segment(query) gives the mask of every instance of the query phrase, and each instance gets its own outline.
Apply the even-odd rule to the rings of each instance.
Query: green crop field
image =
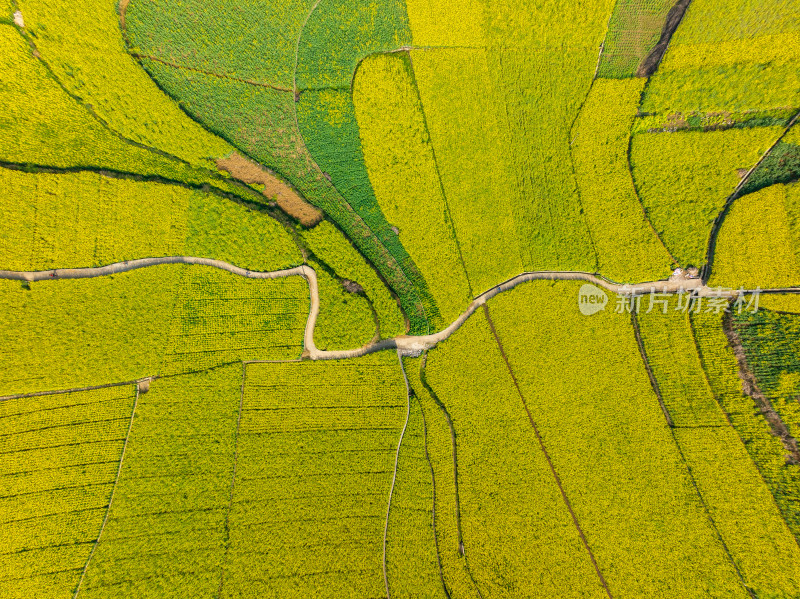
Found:
[[[573,131],[572,152],[580,195],[598,258],[598,271],[616,281],[632,282],[658,278],[667,274],[674,261],[647,219],[647,215],[636,193],[628,163],[628,154],[630,131],[643,85],[640,79],[621,80],[598,79],[587,97]],[[618,243],[621,238],[626,240],[624,244]]]
[[[0,0],[0,599],[800,599],[800,5],[792,0]]]
[[[416,86],[410,58],[400,54],[382,55],[364,61],[359,68],[353,90],[356,114],[367,166],[378,204],[388,220],[400,229],[399,238],[429,283],[432,295],[445,322],[450,322],[465,309],[471,295],[469,282],[454,229],[448,203],[439,176],[440,172]],[[434,245],[437,249],[436,254],[428,250]],[[393,114],[397,122],[386,119]],[[408,198],[414,198],[412,205],[408,205]]]
[[[651,221],[666,245],[681,265],[702,265],[706,259],[706,251],[714,219],[720,214],[727,200],[741,180],[742,173],[753,167],[783,130],[776,128],[769,127],[700,132],[639,132],[632,137],[630,150],[631,170],[643,204]]]

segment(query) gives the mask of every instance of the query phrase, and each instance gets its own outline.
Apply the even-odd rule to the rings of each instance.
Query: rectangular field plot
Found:
[[[0,374],[0,395],[72,388],[133,380],[155,374],[162,359],[169,332],[169,323],[182,266],[158,266],[100,278],[37,282],[26,289],[17,281],[0,281],[0,360],[5,367]]]
[[[119,461],[130,423],[135,394],[133,385],[103,389],[0,401],[0,528],[3,532],[0,544],[0,593],[4,598],[55,597],[71,597],[99,534],[119,468]]]
[[[251,364],[247,366],[239,432],[237,469],[230,520],[230,550],[222,596],[235,597],[240,592],[266,597],[340,597],[369,598],[385,596],[382,568],[382,542],[396,449],[406,412],[406,392],[397,358],[393,353],[381,353],[346,363],[328,362],[269,364]]]
[[[727,421],[706,380],[694,340],[688,313],[676,310],[678,302],[673,299],[666,305],[667,313],[663,312],[664,305],[653,304],[653,310],[642,309],[637,317],[647,358],[656,380],[666,408],[675,427],[728,426]]]
[[[495,298],[490,311],[522,393],[578,520],[614,597],[654,597],[684,599],[689,597],[748,598],[745,585],[700,500],[683,457],[670,432],[645,372],[628,314],[615,314],[610,309],[590,317],[580,315],[577,304],[578,284],[537,285],[533,284]]]
[[[181,286],[173,315],[169,346],[164,361],[163,371],[167,374],[193,372],[222,364],[255,359],[291,359],[300,357],[309,298],[307,283],[300,277],[272,280],[245,279],[227,272],[205,267],[190,267]]]
[[[617,0],[609,24],[598,69],[598,77],[617,78],[633,77],[642,61],[656,45],[659,40],[668,11],[675,3],[670,0]]]
[[[225,524],[233,475],[237,414],[241,391],[242,366],[238,365],[197,375],[168,378],[153,381],[148,392],[140,395],[109,517],[81,587],[80,597],[101,599],[134,597],[147,598],[182,597],[189,587],[195,597],[212,597],[218,588],[225,551]]]
[[[606,595],[563,499],[513,381],[509,375],[484,315],[476,314],[445,343],[430,354],[426,370],[428,383],[452,417],[457,449],[457,474],[459,510],[448,496],[453,484],[453,461],[438,469],[437,489],[441,485],[444,501],[437,503],[437,521],[444,574],[449,584],[465,596],[497,597],[525,597],[600,598]],[[465,557],[460,556],[450,520],[460,514]],[[472,582],[464,577],[465,559]],[[426,416],[435,414],[434,408],[426,411]]]

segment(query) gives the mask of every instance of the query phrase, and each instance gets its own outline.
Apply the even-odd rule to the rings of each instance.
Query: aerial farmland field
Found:
[[[0,0],[0,599],[800,599],[800,0],[100,0]]]

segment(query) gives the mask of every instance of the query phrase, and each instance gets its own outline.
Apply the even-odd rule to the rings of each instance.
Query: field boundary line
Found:
[[[109,383],[85,387],[27,393],[14,394],[0,397],[0,402],[23,398],[38,397],[82,392],[131,385],[137,385],[145,381],[150,381],[157,380],[160,376],[154,375],[155,376],[144,377],[134,380],[121,382]]]
[[[457,443],[457,438],[451,415],[444,404],[427,381],[426,375],[427,361],[428,355],[426,351],[423,357],[423,359],[420,369],[420,382],[438,408],[443,414],[447,422],[449,428],[451,440],[452,466],[455,502],[456,514],[456,528],[458,545],[457,549],[459,554],[464,558],[464,568],[478,596],[483,599],[483,596],[470,568],[463,539],[460,494],[458,478]]]
[[[165,66],[197,73],[213,77],[221,78],[259,87],[271,89],[278,92],[287,93],[293,93],[292,89],[286,88],[276,85],[237,77],[230,75],[208,71],[197,68],[171,62],[151,55],[131,52],[127,53],[138,60],[144,59],[159,63]]]
[[[443,591],[447,599],[452,599],[446,584],[443,571],[441,559],[439,543],[436,528],[436,500],[437,496],[435,472],[433,466],[428,449],[427,426],[424,410],[421,403],[417,397],[417,401],[420,410],[423,428],[423,445],[425,458],[429,468],[432,487],[432,503],[431,518],[438,569]]]
[[[484,313],[505,365],[520,398],[541,450],[548,464],[554,479],[580,538],[586,550],[597,575],[609,599],[614,599],[598,564],[595,556],[590,546],[570,501],[563,486],[561,478],[558,473],[547,449],[520,387],[517,379],[490,315],[488,306],[484,305]]]
[[[444,205],[449,221],[449,225],[467,283],[470,296],[474,297],[472,286],[460,242],[455,229],[455,223],[444,186],[438,159],[428,122],[427,114],[421,96],[414,66],[413,58],[410,51],[406,51],[411,77],[416,99],[419,105],[425,130],[428,136],[428,141],[439,187]]]
[[[640,355],[651,385],[664,416],[667,423],[670,428],[675,428],[674,422],[665,404],[661,390],[651,366],[644,344],[641,333],[640,324],[637,317],[639,315],[635,309],[631,311],[631,322]]]
[[[123,444],[116,475],[102,524],[96,540],[93,545],[80,576],[77,586],[73,595],[73,599],[77,599],[90,564],[93,557],[102,537],[106,525],[108,521],[113,501],[120,477],[124,459],[133,424],[140,395],[140,390],[138,384],[137,386],[128,427]]]
[[[773,151],[789,132],[800,117],[800,110],[798,110],[775,141],[741,179],[732,193],[728,196],[722,209],[713,222],[711,231],[709,237],[706,255],[706,263],[703,267],[701,274],[703,282],[707,283],[711,276],[713,269],[713,264],[716,251],[717,239],[728,213],[735,201],[741,197],[740,192],[749,181],[752,175],[764,161],[770,156]]]
[[[242,378],[235,433],[233,464],[231,482],[229,492],[229,498],[224,523],[225,541],[225,549],[222,560],[220,578],[217,593],[217,597],[222,597],[222,591],[224,583],[226,571],[226,566],[230,548],[230,515],[232,510],[239,454],[239,448],[240,428],[246,378],[246,374],[247,362],[242,362]]]
[[[404,426],[401,432],[396,451],[393,474],[388,500],[383,539],[383,552],[382,561],[383,573],[387,599],[391,599],[387,565],[387,540],[391,507],[396,481],[400,455],[402,445],[409,421],[410,417],[411,401],[411,388],[402,360],[402,354],[398,349],[397,354],[399,363],[404,379],[406,391],[407,408]]]

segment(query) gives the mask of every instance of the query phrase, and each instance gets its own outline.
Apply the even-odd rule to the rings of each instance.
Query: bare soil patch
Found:
[[[255,162],[233,151],[230,156],[216,161],[217,167],[222,170],[227,172],[236,179],[248,184],[260,184],[264,186],[263,195],[274,202],[285,212],[307,227],[312,227],[318,224],[324,217],[322,212],[302,198],[299,193],[288,184],[280,179],[272,172]]]
[[[667,15],[661,34],[659,41],[647,57],[641,62],[637,71],[637,77],[649,77],[656,71],[666,51],[672,36],[680,23],[689,5],[691,0],[678,0]]]

